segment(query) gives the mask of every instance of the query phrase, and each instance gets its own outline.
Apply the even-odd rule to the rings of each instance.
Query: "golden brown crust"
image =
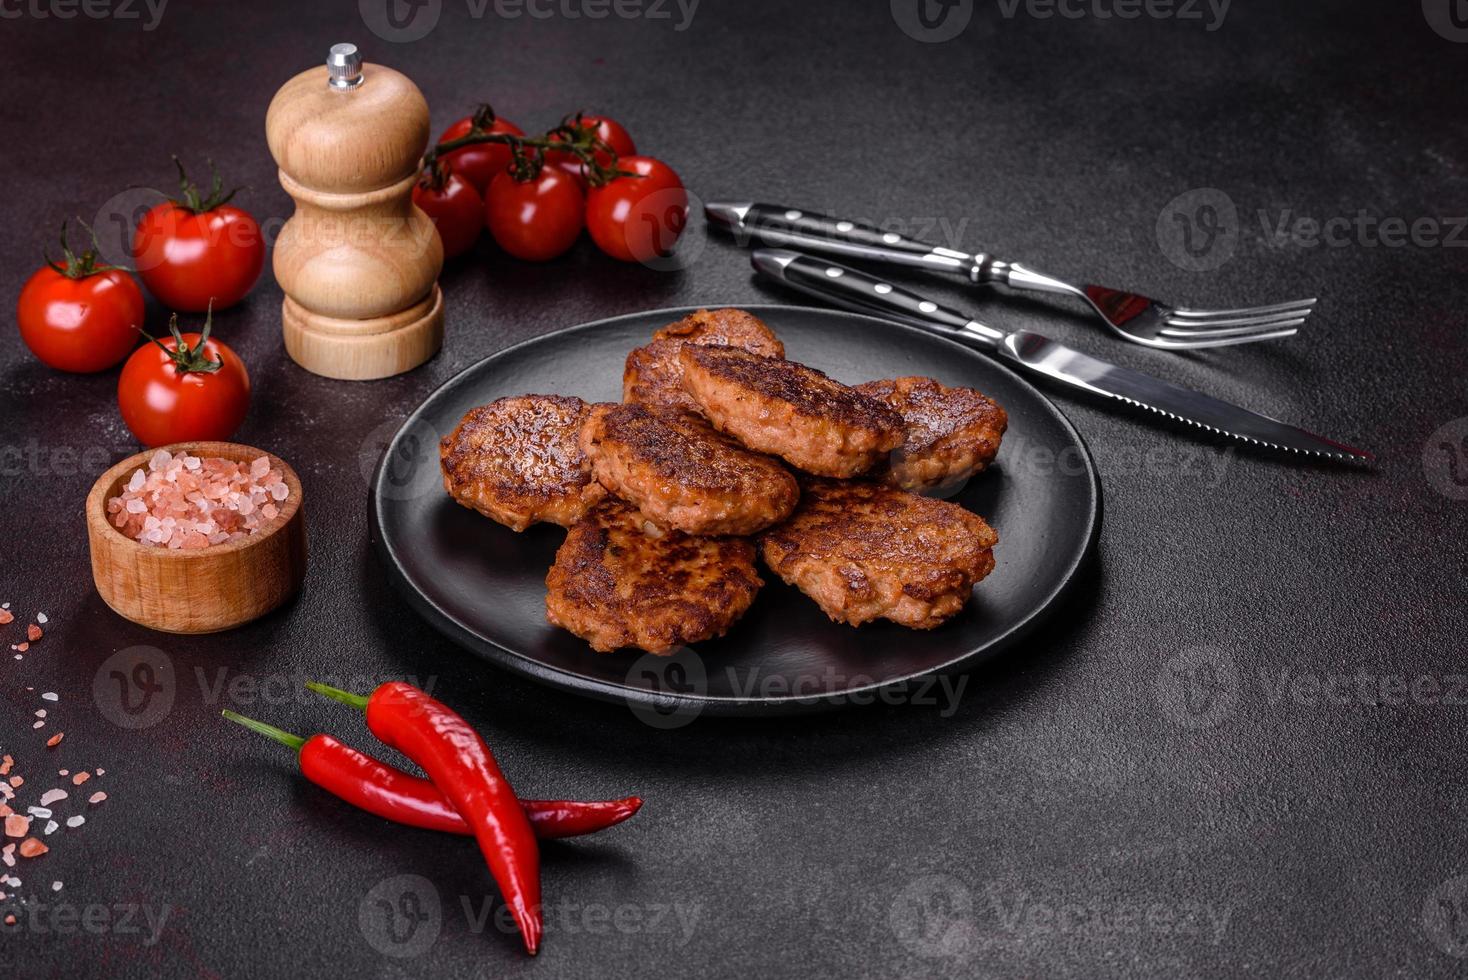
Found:
[[[718,344],[741,348],[766,356],[781,358],[784,354],[784,345],[760,319],[744,311],[735,309],[699,310],[657,331],[651,343],[629,352],[624,371],[624,401],[641,403],[656,408],[680,408],[696,411],[697,407],[681,385],[682,368],[677,356],[685,344]]]
[[[890,457],[888,465],[873,475],[891,485],[915,492],[954,486],[983,471],[994,459],[1007,426],[1007,414],[1001,406],[973,388],[945,386],[933,379],[924,377],[905,377],[861,384],[855,389],[886,404],[903,417],[906,427],[905,443]]]
[[[651,526],[634,507],[609,498],[571,528],[547,577],[547,621],[585,639],[598,653],[633,647],[660,654],[672,654],[678,647],[723,635],[748,609],[763,583],[756,570],[754,545],[746,539],[734,537],[697,537]]]
[[[468,411],[454,431],[440,441],[440,459],[446,491],[459,503],[519,532],[540,520],[568,526],[583,518],[586,511],[606,494],[604,488],[593,479],[590,463],[577,443],[578,433],[590,406],[579,398],[549,395],[526,395],[505,398]]]
[[[760,536],[763,560],[781,579],[807,593],[832,620],[858,625],[881,617],[917,629],[932,629],[962,610],[975,584],[991,572],[997,535],[982,518],[952,503],[919,496],[874,483],[802,480],[802,501],[790,520]]]
[[[637,506],[647,518],[693,535],[751,535],[789,516],[800,494],[795,479],[777,460],[749,451],[716,431],[704,419],[680,410],[653,411],[639,404],[595,406],[588,415],[580,432],[580,447],[592,461],[594,475],[612,494]]]
[[[832,379],[815,369],[782,359],[767,358],[726,346],[688,345],[680,353],[684,387],[714,425],[756,451],[778,455],[805,471],[828,477],[852,477],[868,471],[884,455],[903,444],[904,428],[901,417],[886,405]]]

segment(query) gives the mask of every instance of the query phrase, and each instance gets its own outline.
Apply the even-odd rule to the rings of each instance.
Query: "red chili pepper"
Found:
[[[538,951],[542,929],[538,850],[531,825],[483,738],[462,717],[426,693],[402,682],[385,682],[367,698],[314,682],[307,688],[365,711],[368,728],[379,740],[403,753],[421,767],[473,830],[482,853],[531,956]]]
[[[296,750],[301,771],[315,785],[363,810],[408,826],[469,836],[474,832],[431,781],[410,775],[323,733],[306,739],[228,710],[221,713],[227,718]],[[557,839],[586,835],[617,825],[637,813],[643,802],[638,796],[617,800],[592,802],[525,800],[519,801],[538,839]]]

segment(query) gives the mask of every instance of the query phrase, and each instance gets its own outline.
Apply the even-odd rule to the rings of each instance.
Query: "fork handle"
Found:
[[[729,226],[731,230],[765,245],[794,248],[875,262],[972,274],[976,261],[974,256],[857,222],[785,206],[761,203],[735,205],[712,203],[705,207],[711,219]]]

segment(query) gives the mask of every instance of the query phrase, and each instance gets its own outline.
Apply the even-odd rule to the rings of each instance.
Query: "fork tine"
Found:
[[[1208,320],[1180,320],[1169,317],[1163,321],[1165,327],[1183,331],[1206,331],[1218,329],[1253,328],[1264,327],[1283,323],[1287,321],[1307,319],[1311,311],[1306,310],[1267,315],[1255,318],[1247,318]]]
[[[1168,316],[1189,319],[1197,319],[1201,320],[1218,319],[1249,318],[1282,313],[1296,310],[1313,308],[1318,300],[1314,298],[1250,308],[1206,310],[1181,308],[1173,309]]]
[[[1171,337],[1159,337],[1152,343],[1156,346],[1167,349],[1198,349],[1229,346],[1290,337],[1298,332],[1297,326],[1284,329],[1250,334],[1219,337],[1214,338],[1182,339]]]
[[[1294,333],[1305,321],[1304,317],[1252,326],[1243,326],[1214,329],[1185,329],[1173,327],[1163,327],[1158,334],[1176,340],[1206,340],[1211,338],[1242,337],[1265,334],[1272,334],[1287,329]]]

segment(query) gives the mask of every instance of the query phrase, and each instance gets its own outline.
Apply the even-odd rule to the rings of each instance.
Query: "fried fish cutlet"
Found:
[[[578,445],[578,433],[590,407],[579,398],[548,395],[525,395],[505,398],[468,411],[453,432],[440,440],[440,458],[445,488],[455,501],[519,532],[540,521],[569,526],[582,518],[607,492],[593,477],[590,462]]]
[[[633,647],[659,654],[671,654],[680,646],[722,636],[748,610],[763,582],[756,571],[754,546],[748,539],[733,537],[699,537],[650,526],[636,508],[611,498],[596,506],[585,518],[571,527],[547,577],[547,621],[585,639],[598,653]]]
[[[869,471],[884,455],[902,445],[905,436],[902,418],[886,405],[832,379],[816,369],[781,359],[772,359],[731,347],[690,345],[680,351],[684,387],[715,426],[756,451],[778,455],[800,469],[821,476],[847,478]]]
[[[769,328],[755,316],[738,309],[699,310],[656,331],[652,342],[629,353],[624,369],[624,401],[641,403],[653,407],[682,408],[697,412],[697,406],[681,386],[682,368],[677,356],[685,344],[716,344],[741,348],[765,356],[784,358],[784,346]]]
[[[816,479],[802,481],[802,501],[790,520],[760,536],[763,560],[780,578],[809,595],[832,620],[857,625],[882,617],[915,629],[932,629],[958,613],[968,600],[974,585],[992,572],[997,534],[983,519],[957,505],[868,482],[840,482]]]
[[[1004,408],[975,389],[963,387],[946,387],[932,378],[904,377],[891,380],[875,381],[856,386],[857,391],[883,402],[903,417],[906,427],[905,443],[890,458],[888,466],[873,474],[889,484],[915,493],[958,484],[984,470],[995,458],[1008,423]]]
[[[800,491],[794,478],[777,460],[750,451],[713,429],[703,418],[681,410],[654,411],[637,404],[594,406],[582,426],[579,445],[592,462],[594,476],[613,494],[639,508],[643,515],[663,525],[694,535],[750,535],[784,519],[794,508]]]

